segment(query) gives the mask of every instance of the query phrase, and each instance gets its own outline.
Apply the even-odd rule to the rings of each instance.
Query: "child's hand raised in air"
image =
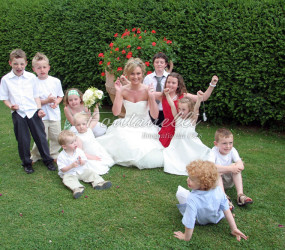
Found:
[[[153,97],[155,92],[154,87],[153,89],[153,84],[152,82],[149,86],[148,84],[148,95],[149,97]]]
[[[164,93],[165,95],[169,95],[170,89],[168,88],[164,88]]]
[[[219,79],[218,80],[218,76],[214,75],[212,78],[211,83],[210,84],[212,85],[216,85],[217,84]]]
[[[200,89],[197,93],[198,100],[197,98],[197,100],[201,102],[202,100],[203,102],[204,96],[204,91],[203,93]]]

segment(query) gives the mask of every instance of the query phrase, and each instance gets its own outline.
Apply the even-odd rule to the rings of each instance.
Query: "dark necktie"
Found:
[[[157,81],[156,92],[162,92],[161,83],[163,76],[159,77],[155,76]],[[159,103],[161,102],[157,100],[156,101],[158,105]]]

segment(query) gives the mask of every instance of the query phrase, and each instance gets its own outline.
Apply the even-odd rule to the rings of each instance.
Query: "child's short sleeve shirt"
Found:
[[[218,185],[216,188],[207,191],[197,190],[192,190],[189,195],[187,199],[186,208],[182,221],[185,227],[193,229],[196,223],[204,225],[211,223],[218,223],[224,216],[223,212],[229,209],[228,201],[224,193]]]
[[[36,79],[36,83],[38,86],[39,92],[39,96],[41,100],[45,100],[46,99],[51,95],[54,97],[63,97],[64,95],[62,88],[61,81],[57,78],[50,76],[48,76],[48,78],[44,80]],[[61,120],[61,115],[59,106],[57,106],[54,110],[51,106],[50,107],[51,103],[47,103],[49,104],[42,105],[42,109],[43,109],[46,115],[46,116],[42,118],[44,120],[57,121]]]
[[[87,161],[87,158],[85,154],[81,149],[77,148],[76,149],[73,155],[70,155],[65,152],[65,150],[62,150],[59,155],[57,159],[58,171],[59,171],[58,175],[62,178],[64,174],[70,174],[74,175],[78,174],[82,174],[87,167],[86,164],[82,166],[79,166],[75,168],[73,168],[66,172],[62,172],[61,169],[71,164],[76,161],[78,161],[78,157],[81,157],[82,160]]]
[[[215,156],[215,164],[223,166],[228,166],[240,160],[242,160],[241,159],[236,149],[233,147],[231,151],[227,155],[223,155],[219,152],[219,148],[215,146],[212,149],[213,152]]]
[[[20,77],[16,76],[12,70],[11,72],[7,74],[1,79],[0,92],[0,100],[9,100],[12,105],[18,104],[20,108],[16,111],[23,119],[26,115],[28,118],[31,118],[37,110],[37,105],[34,99],[39,97],[39,94],[37,86],[35,83],[36,76],[29,72],[25,71]],[[10,111],[13,112],[15,111]]]

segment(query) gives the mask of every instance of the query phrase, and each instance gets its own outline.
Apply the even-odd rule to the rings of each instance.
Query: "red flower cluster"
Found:
[[[132,53],[133,52],[129,51],[126,57],[128,59],[130,59],[132,57]]]
[[[103,69],[108,71],[118,76],[123,70],[124,65],[129,58],[134,57],[139,57],[144,61],[147,68],[147,74],[151,73],[153,68],[149,61],[154,54],[161,51],[166,51],[170,59],[174,57],[172,41],[164,37],[164,39],[158,39],[156,34],[158,33],[154,30],[147,32],[147,30],[142,31],[140,28],[133,28],[130,30],[126,29],[122,34],[116,33],[114,35],[115,40],[110,43],[104,53],[99,53],[98,57],[102,59],[99,62]],[[101,76],[105,76],[105,72],[101,72]]]

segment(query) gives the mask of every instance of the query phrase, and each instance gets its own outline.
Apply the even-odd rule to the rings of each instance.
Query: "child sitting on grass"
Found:
[[[189,97],[184,97],[178,100],[178,112],[173,101],[169,94],[169,89],[165,87],[164,92],[167,100],[171,108],[172,114],[175,120],[175,134],[168,147],[164,149],[163,153],[164,157],[164,171],[171,174],[184,175],[188,176],[186,169],[186,165],[190,162],[200,159],[201,160],[205,160],[214,161],[214,157],[211,149],[204,145],[198,137],[198,135],[195,130],[196,124],[198,119],[199,111],[200,104],[203,99],[204,94],[201,90],[197,94],[197,100],[195,104]]]
[[[189,176],[187,180],[188,187],[193,190],[190,192],[179,185],[176,195],[179,202],[178,208],[183,216],[182,222],[185,227],[185,234],[180,231],[174,232],[174,236],[179,239],[187,241],[191,239],[194,229],[195,223],[202,225],[205,225],[211,223],[217,224],[221,219],[225,217],[229,224],[231,230],[231,234],[235,236],[239,242],[241,238],[248,239],[237,227],[234,219],[229,207],[227,199],[224,193],[219,186],[216,186],[217,181],[219,176],[215,164],[208,161],[197,160],[190,163],[187,167],[187,171]]]
[[[64,109],[64,113],[66,117],[66,120],[64,126],[64,130],[68,130],[71,129],[71,131],[75,132],[74,125],[74,121],[73,116],[77,113],[85,113],[89,115],[90,116],[91,115],[91,111],[86,107],[84,105],[83,99],[83,95],[81,91],[75,88],[71,88],[66,91],[63,99]],[[91,119],[89,126],[92,130],[93,133],[95,137],[98,137],[103,135],[106,133],[107,127],[105,124],[101,123],[97,120]],[[96,112],[95,109],[94,112]]]
[[[59,175],[63,180],[64,185],[65,185],[73,191],[73,197],[76,199],[80,197],[84,191],[84,186],[78,181],[81,180],[85,182],[91,183],[94,189],[99,190],[107,189],[111,187],[112,183],[109,181],[105,181],[92,169],[88,167],[88,164],[86,164],[87,158],[83,151],[77,147],[77,143],[76,136],[73,132],[67,130],[63,130],[60,134],[58,140],[63,149],[60,153],[57,160]]]
[[[237,204],[240,206],[253,203],[253,200],[245,195],[243,192],[243,185],[241,172],[244,170],[244,165],[237,151],[233,146],[233,134],[227,128],[221,128],[216,131],[215,135],[215,139],[214,143],[215,147],[211,148],[215,156],[215,162],[219,173],[221,174],[219,178],[219,185],[225,193],[224,189],[231,188],[235,185],[237,193]],[[233,211],[234,207],[229,197],[227,196],[229,201],[230,209]]]
[[[95,172],[100,175],[106,174],[109,170],[115,163],[112,158],[96,139],[90,128],[88,128],[88,122],[89,118],[87,114],[78,113],[74,115],[74,123],[76,130],[75,135],[76,133],[77,139],[78,147],[83,150],[87,157],[90,168],[94,169]],[[99,110],[98,105],[95,108],[95,115],[93,115],[93,119],[99,120]]]

